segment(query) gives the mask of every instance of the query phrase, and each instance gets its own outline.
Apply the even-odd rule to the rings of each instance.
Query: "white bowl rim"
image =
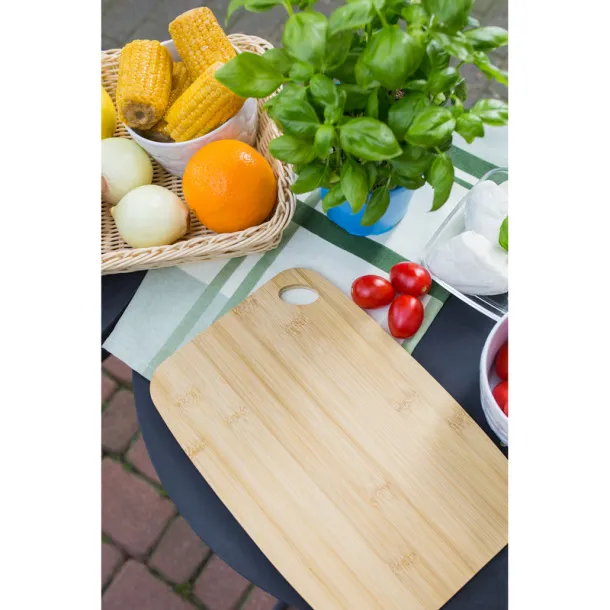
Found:
[[[492,408],[496,409],[504,420],[508,423],[508,417],[500,407],[493,396],[489,379],[486,363],[487,356],[492,339],[495,335],[500,327],[508,318],[508,311],[498,321],[491,330],[487,338],[482,351],[480,363],[481,379],[481,389],[489,403],[493,405]],[[484,377],[485,381],[485,384],[482,383]]]
[[[209,137],[222,128],[229,124],[239,116],[248,102],[252,100],[256,103],[256,99],[251,97],[246,99],[242,107],[235,115],[223,123],[214,130],[203,135],[198,138],[181,142],[158,142],[145,137],[136,132],[128,126],[124,124],[128,132],[133,137],[134,135],[147,141],[152,143],[160,148],[169,148],[189,145],[200,141],[205,138]],[[160,43],[163,46],[167,46],[171,44],[175,46],[173,39],[169,39]],[[241,51],[232,44],[237,53],[241,53]]]

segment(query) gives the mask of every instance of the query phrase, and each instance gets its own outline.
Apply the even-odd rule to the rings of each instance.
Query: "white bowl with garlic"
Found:
[[[508,260],[506,223],[502,226],[508,215],[508,169],[498,168],[486,173],[459,202],[426,245],[421,258],[421,264],[430,272],[434,280],[456,296],[487,316],[497,321],[508,311]]]

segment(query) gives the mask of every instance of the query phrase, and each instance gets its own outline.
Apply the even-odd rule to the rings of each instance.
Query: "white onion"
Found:
[[[114,137],[102,140],[102,198],[110,204],[116,204],[130,191],[140,186],[151,184],[153,179],[153,169],[151,161],[145,151],[131,139]]]
[[[121,199],[118,204],[110,209],[120,235],[131,247],[138,248],[167,245],[172,244],[187,233],[189,226],[189,210],[185,203],[174,193],[163,187],[156,185],[144,185],[131,191]]]

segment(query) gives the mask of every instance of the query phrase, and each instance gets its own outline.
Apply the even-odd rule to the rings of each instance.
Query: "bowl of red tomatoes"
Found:
[[[508,446],[508,312],[494,326],[487,339],[482,352],[480,364],[480,386],[482,409],[491,428],[504,444]]]

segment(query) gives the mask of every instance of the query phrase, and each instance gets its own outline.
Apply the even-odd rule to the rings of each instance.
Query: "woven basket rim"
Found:
[[[201,226],[191,212],[191,218],[196,224],[193,234],[170,245],[147,248],[131,248],[121,240],[108,212],[109,204],[102,202],[102,274],[127,272],[171,266],[205,260],[243,256],[272,249],[279,245],[282,233],[293,217],[296,207],[295,195],[289,190],[293,175],[290,166],[274,158],[269,154],[268,145],[270,141],[281,134],[276,124],[261,110],[265,100],[257,100],[259,123],[255,148],[263,154],[272,167],[278,183],[277,201],[272,215],[260,225],[237,232],[220,234],[214,233]],[[102,85],[106,77],[113,102],[118,60],[122,49],[110,49],[102,51]],[[259,37],[233,33],[229,38],[234,46],[259,54],[272,47],[271,43]],[[155,170],[155,178],[152,183],[168,187],[184,200],[181,190],[181,179],[171,176],[152,159]],[[114,136],[132,138],[125,126],[118,121]]]

